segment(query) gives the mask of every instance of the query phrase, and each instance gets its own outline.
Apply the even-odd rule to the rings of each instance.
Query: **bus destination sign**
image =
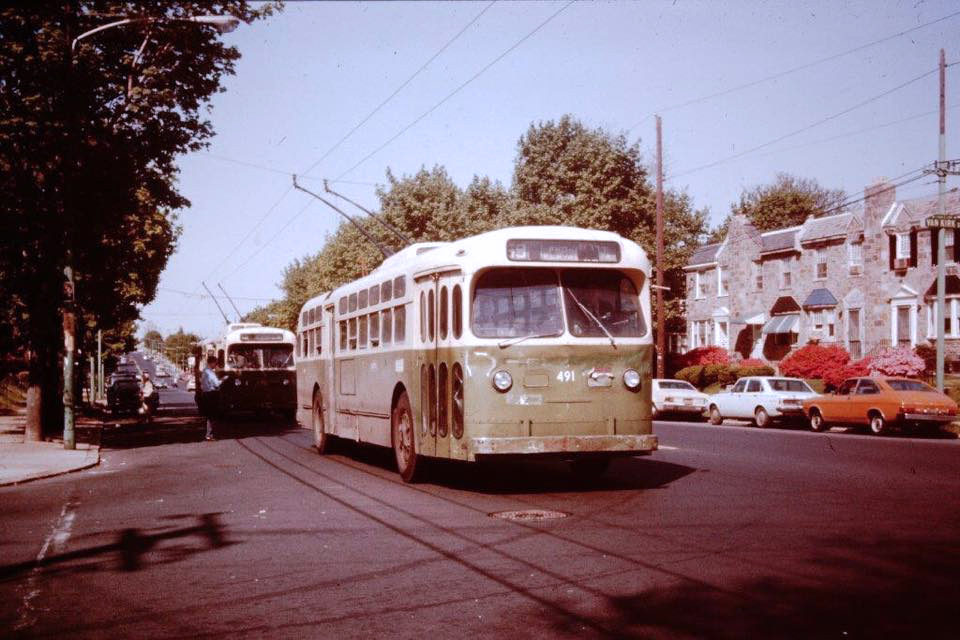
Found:
[[[956,229],[960,228],[960,218],[950,215],[931,215],[925,221],[926,228],[943,228]]]

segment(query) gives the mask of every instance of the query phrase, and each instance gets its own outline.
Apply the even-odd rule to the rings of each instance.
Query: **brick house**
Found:
[[[937,213],[937,196],[898,201],[893,187],[881,181],[866,188],[863,208],[857,211],[806,220],[802,225],[760,233],[744,216],[733,215],[724,241],[698,247],[685,269],[687,276],[687,348],[720,345],[730,352],[776,362],[796,347],[813,341],[844,346],[855,360],[885,345],[913,345],[935,341],[936,232],[925,227],[926,218]],[[960,232],[943,229],[947,262],[945,322],[947,362],[960,359]],[[946,196],[946,213],[960,216],[960,196],[955,189]]]

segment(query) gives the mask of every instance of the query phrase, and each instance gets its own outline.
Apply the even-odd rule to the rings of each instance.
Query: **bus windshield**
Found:
[[[230,368],[241,370],[287,368],[293,366],[293,346],[288,344],[255,345],[251,344],[237,344],[228,346],[227,363]]]
[[[561,274],[569,333],[579,337],[603,337],[609,335],[619,337],[640,337],[646,334],[646,326],[642,316],[636,289],[632,281],[618,271],[609,269],[566,269]]]
[[[562,289],[566,308],[566,327],[575,337],[641,337],[647,333],[635,286],[631,280],[618,271],[610,269],[566,269],[559,273],[551,269],[531,269],[501,268],[488,271],[481,275],[475,287],[471,316],[473,333],[482,338],[515,338],[529,336],[560,336],[564,329],[564,315],[559,294]]]
[[[555,271],[546,269],[520,269],[509,268],[490,270],[482,275],[477,282],[472,309],[472,325],[474,333],[479,337],[490,338],[510,338],[538,334],[561,335],[563,328],[563,321]]]

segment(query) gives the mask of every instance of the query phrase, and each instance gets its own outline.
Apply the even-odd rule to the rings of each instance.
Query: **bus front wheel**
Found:
[[[393,446],[399,473],[403,481],[407,483],[415,482],[419,479],[423,465],[421,457],[416,453],[415,440],[415,428],[407,392],[402,392],[393,408],[391,422]]]

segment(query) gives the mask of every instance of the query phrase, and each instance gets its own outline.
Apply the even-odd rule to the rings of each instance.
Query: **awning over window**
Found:
[[[762,334],[774,334],[797,333],[797,327],[799,319],[799,314],[777,315],[767,321],[762,330]]]
[[[951,274],[945,275],[945,295],[950,296],[960,295],[960,277]],[[925,294],[926,299],[935,298],[937,294],[937,286],[936,278],[935,278]]]
[[[825,288],[813,289],[803,304],[803,308],[818,307],[833,307],[837,305],[837,300],[829,290]]]
[[[770,309],[770,313],[772,316],[791,313],[800,312],[801,309],[794,298],[790,296],[783,296],[778,298]]]

